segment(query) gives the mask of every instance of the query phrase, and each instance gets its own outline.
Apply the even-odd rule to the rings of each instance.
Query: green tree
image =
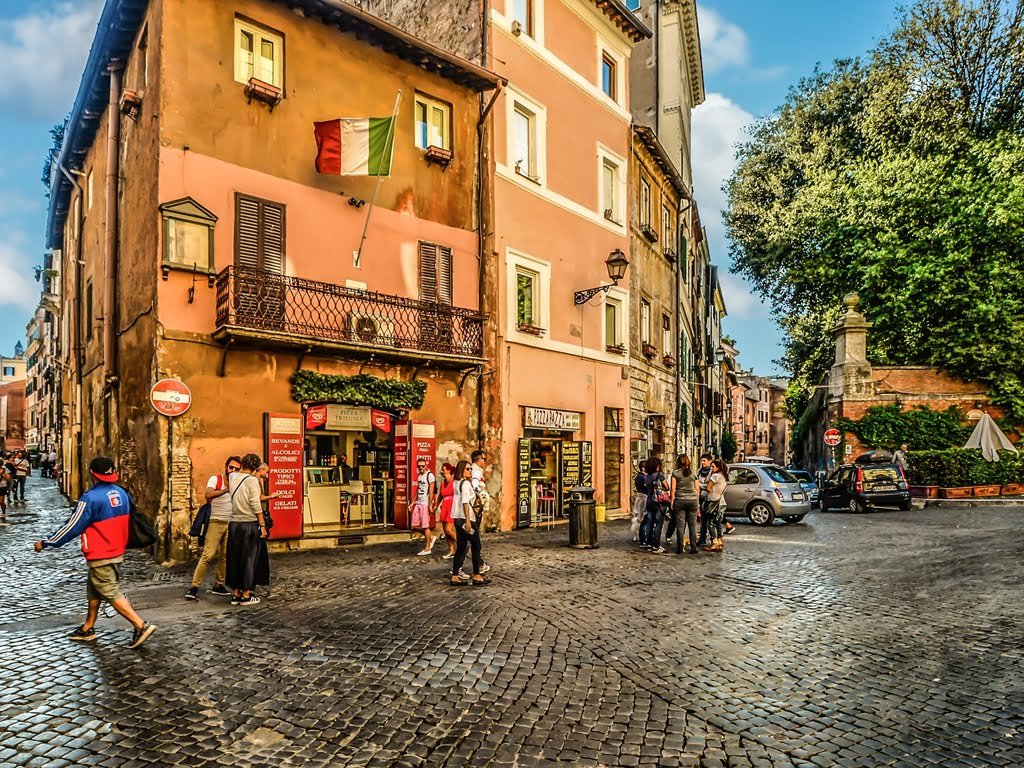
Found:
[[[841,298],[851,290],[861,294],[863,311],[875,325],[869,337],[869,357],[879,364],[935,364],[961,377],[988,382],[995,400],[1024,416],[1024,377],[1017,362],[1024,354],[1024,130],[1024,4],[1019,0],[921,0],[901,13],[897,29],[864,61],[844,60],[797,83],[778,112],[757,126],[750,141],[739,149],[739,166],[727,186],[730,204],[726,215],[734,265],[773,305],[788,340],[782,362],[792,375],[791,412],[795,417],[831,364],[834,351],[830,330],[841,313]]]
[[[48,198],[51,182],[51,178],[52,166],[55,158],[61,149],[69,116],[67,116],[61,121],[53,125],[49,131],[51,138],[51,148],[44,160],[40,179],[46,190],[46,195]]]
[[[727,431],[722,434],[720,447],[721,453],[721,458],[727,463],[733,461],[736,456],[737,450],[737,442],[736,438],[732,432]]]

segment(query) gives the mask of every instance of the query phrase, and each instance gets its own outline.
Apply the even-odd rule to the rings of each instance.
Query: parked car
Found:
[[[821,491],[820,504],[822,511],[841,508],[854,512],[862,512],[879,507],[896,507],[905,511],[911,509],[911,498],[906,477],[901,467],[893,463],[846,464],[835,470],[825,483]]]
[[[820,490],[816,481],[809,471],[798,469],[786,469],[792,475],[800,482],[801,486],[807,494],[812,508],[818,507],[820,500]]]
[[[809,500],[799,481],[787,471],[778,466],[758,463],[740,463],[731,466],[725,496],[727,517],[747,517],[754,525],[769,526],[779,517],[789,523],[799,523],[811,509]]]

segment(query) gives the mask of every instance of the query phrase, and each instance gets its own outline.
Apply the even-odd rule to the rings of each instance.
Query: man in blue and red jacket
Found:
[[[128,493],[116,483],[118,478],[113,461],[105,457],[96,457],[90,464],[90,473],[95,481],[94,486],[81,497],[72,515],[64,525],[49,537],[34,544],[35,552],[60,547],[77,536],[81,538],[81,548],[89,568],[87,584],[88,614],[84,624],[69,634],[70,639],[87,642],[96,640],[95,625],[102,599],[108,601],[117,612],[133,625],[134,631],[129,648],[135,648],[143,644],[156,630],[156,626],[146,622],[137,614],[119,586],[119,568],[124,558],[129,536],[130,513],[133,503]]]

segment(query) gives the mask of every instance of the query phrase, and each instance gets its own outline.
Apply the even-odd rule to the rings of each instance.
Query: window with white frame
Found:
[[[662,224],[663,234],[662,241],[666,250],[675,251],[674,224],[671,211],[667,205],[662,205]]]
[[[535,10],[534,5],[534,0],[509,0],[512,21],[517,22],[520,26],[521,31],[531,37],[535,35],[534,14]]]
[[[516,266],[516,322],[520,329],[535,329],[540,327],[540,277],[538,273],[524,266]]]
[[[252,77],[283,90],[283,72],[284,40],[282,35],[237,18],[235,22],[235,81],[247,84]]]
[[[451,150],[451,105],[436,100],[422,94],[417,93],[415,97],[415,138],[416,148],[425,149],[431,146]]]
[[[669,356],[673,354],[671,317],[667,314],[663,313],[662,322],[662,355]]]
[[[85,207],[86,211],[91,210],[94,199],[94,175],[93,170],[89,169],[86,180],[86,202]]]
[[[604,218],[615,223],[621,222],[620,212],[621,208],[619,197],[619,164],[605,156],[602,160],[602,201]]]
[[[513,155],[511,159],[516,172],[533,180],[538,179],[537,156],[537,123],[536,114],[523,104],[516,102],[513,108],[511,132]]]
[[[611,99],[617,102],[617,61],[608,52],[602,52],[601,65],[601,87],[603,92]]]
[[[651,305],[649,301],[641,298],[640,325],[641,344],[651,344]]]
[[[604,302],[605,306],[604,319],[605,343],[607,347],[614,347],[618,348],[624,346],[621,330],[621,320],[623,308],[621,300],[606,295]]]

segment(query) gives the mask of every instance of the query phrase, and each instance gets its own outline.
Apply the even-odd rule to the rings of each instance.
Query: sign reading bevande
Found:
[[[580,431],[580,412],[575,412],[533,407],[524,407],[524,427],[531,428],[573,432]]]

